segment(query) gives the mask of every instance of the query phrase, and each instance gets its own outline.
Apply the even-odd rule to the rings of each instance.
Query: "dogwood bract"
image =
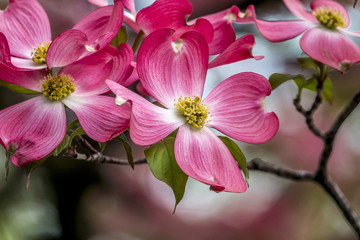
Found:
[[[9,4],[5,10],[0,12],[0,30],[6,37],[10,47],[11,59],[8,66],[29,69],[35,69],[59,67],[65,66],[82,58],[90,55],[108,45],[118,32],[121,26],[123,18],[123,8],[122,3],[118,0],[115,1],[115,5],[102,7],[90,13],[79,21],[73,28],[62,33],[52,41],[50,25],[48,17],[41,5],[35,0],[10,0]]]
[[[34,71],[17,71],[0,62],[0,78],[7,82],[36,91],[41,95],[11,106],[0,111],[0,142],[7,151],[11,151],[12,157],[12,163],[18,166],[24,166],[31,162],[46,156],[60,144],[66,134],[66,124],[65,105],[74,111],[77,116],[82,127],[87,135],[96,141],[105,142],[124,131],[128,128],[129,123],[130,107],[126,105],[117,108],[112,97],[99,95],[109,92],[109,89],[105,83],[105,79],[109,77],[122,83],[130,76],[132,69],[130,63],[133,59],[132,51],[130,46],[124,44],[119,46],[119,53],[113,46],[108,46],[94,54],[61,69],[58,74],[53,75],[42,69]]]
[[[230,152],[225,145],[209,128],[214,128],[235,139],[250,143],[263,143],[272,138],[278,130],[279,124],[277,116],[273,113],[266,113],[264,106],[264,98],[270,94],[271,90],[269,83],[263,76],[251,72],[237,74],[228,78],[215,87],[206,98],[202,99],[203,91],[208,64],[208,58],[209,54],[207,42],[203,35],[194,31],[184,33],[175,43],[172,39],[175,31],[171,29],[161,29],[150,34],[143,42],[138,53],[137,70],[142,84],[146,91],[165,108],[156,106],[133,92],[114,82],[106,81],[110,88],[117,96],[117,104],[123,104],[127,101],[131,104],[132,108],[130,120],[130,137],[138,145],[150,145],[159,141],[178,129],[174,147],[175,159],[182,170],[191,177],[212,186],[216,191],[245,192],[247,187],[240,170]]]
[[[283,0],[290,11],[301,20],[281,21],[268,21],[256,19],[255,22],[261,34],[270,41],[277,42],[291,39],[305,32],[300,41],[300,45],[303,51],[312,58],[343,72],[347,71],[355,63],[360,62],[360,48],[349,38],[342,34],[345,33],[360,38],[360,33],[346,29],[350,26],[350,19],[348,13],[344,7],[336,1],[326,0],[316,0],[311,2],[311,12],[306,11],[301,2],[297,0]],[[253,16],[255,20],[255,13],[252,7]]]

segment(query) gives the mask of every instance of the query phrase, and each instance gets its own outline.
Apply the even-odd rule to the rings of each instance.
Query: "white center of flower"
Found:
[[[180,39],[176,40],[178,41],[172,42],[172,46],[175,53],[176,53],[180,52],[183,46],[183,41]]]

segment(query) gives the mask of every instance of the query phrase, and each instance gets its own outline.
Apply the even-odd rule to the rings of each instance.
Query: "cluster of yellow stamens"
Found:
[[[31,52],[32,60],[37,63],[41,64],[45,64],[46,62],[46,57],[47,51],[49,47],[51,42],[46,42],[48,41],[40,43],[40,44],[36,49],[35,47],[33,52]]]
[[[323,7],[318,7],[313,13],[313,14],[319,22],[327,28],[330,29],[334,29],[338,26],[341,27],[345,27],[344,16],[339,10]]]
[[[193,97],[193,98],[186,96],[188,97],[182,98],[184,97],[179,97],[177,102],[175,105],[177,106],[177,110],[181,112],[184,116],[187,122],[194,127],[198,129],[200,129],[204,127],[206,123],[207,118],[209,114],[209,107],[202,103],[200,97]]]
[[[42,92],[44,96],[49,98],[51,100],[59,100],[63,98],[68,96],[75,91],[74,80],[70,75],[67,75],[62,74],[58,75],[54,75],[56,76],[48,75],[42,82]]]

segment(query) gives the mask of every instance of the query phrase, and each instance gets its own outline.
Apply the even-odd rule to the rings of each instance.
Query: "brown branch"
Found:
[[[319,183],[322,187],[330,196],[335,202],[341,211],[343,215],[353,229],[356,233],[359,239],[360,239],[360,222],[359,217],[341,190],[335,182],[333,182],[326,174],[319,178],[320,174],[316,176],[315,181]]]
[[[104,163],[108,163],[122,165],[130,165],[128,160],[114,157],[111,157],[103,154],[99,151],[94,148],[85,138],[80,135],[76,136],[76,137],[79,143],[86,149],[91,153],[89,154],[85,154],[79,153],[77,152],[75,146],[65,153],[66,156],[70,156],[76,159],[83,160],[90,162]],[[134,160],[134,165],[142,164],[146,164],[148,160],[144,159]]]
[[[339,115],[328,132],[325,134],[324,139],[324,144],[325,144],[320,160],[318,170],[321,171],[325,172],[328,164],[328,161],[332,152],[334,143],[335,137],[339,129],[347,118],[353,111],[358,105],[360,102],[360,92],[358,92],[353,98],[350,102],[345,108]]]
[[[255,170],[273,174],[277,176],[297,181],[310,181],[314,180],[315,174],[310,172],[306,171],[293,170],[281,167],[271,163],[266,162],[259,158],[256,158],[247,163],[247,168],[250,170]]]
[[[299,112],[305,117],[306,123],[308,127],[313,133],[315,135],[322,139],[324,139],[324,135],[317,127],[314,123],[313,118],[313,114],[314,112],[317,108],[317,104],[313,104],[313,105],[309,111],[307,111],[301,106],[300,102],[300,98],[298,95],[293,101],[294,104],[297,111]],[[318,101],[317,98],[316,96],[315,102]]]

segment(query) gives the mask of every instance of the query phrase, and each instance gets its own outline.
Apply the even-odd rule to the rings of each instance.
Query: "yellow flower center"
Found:
[[[45,64],[46,62],[46,57],[47,51],[51,42],[49,42],[45,41],[47,42],[42,42],[38,47],[34,48],[34,50],[35,51],[31,52],[32,60],[37,63],[41,64]]]
[[[58,75],[54,75],[56,76],[48,75],[42,82],[42,92],[44,96],[49,98],[51,100],[59,100],[63,98],[68,96],[75,91],[74,80],[70,75],[67,75],[62,74]]]
[[[344,15],[338,10],[324,7],[319,7],[321,8],[317,8],[316,11],[313,12],[313,14],[319,22],[327,28],[332,30],[336,28],[337,26],[344,27],[345,25],[344,19]]]
[[[177,110],[181,112],[184,116],[187,122],[194,127],[198,129],[199,129],[203,128],[209,115],[209,107],[202,103],[200,97],[192,97],[192,98],[187,96],[187,97],[184,98],[179,96],[178,101],[175,105],[177,106]]]

